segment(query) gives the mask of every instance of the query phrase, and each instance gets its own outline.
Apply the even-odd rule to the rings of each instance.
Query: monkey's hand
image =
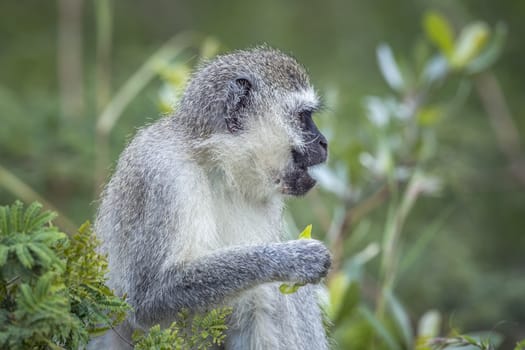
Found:
[[[278,271],[277,279],[285,282],[304,283],[319,283],[322,278],[326,276],[331,265],[331,255],[329,251],[323,243],[317,240],[309,239],[302,239],[285,242],[280,244],[280,254],[276,257],[274,262],[282,267]]]

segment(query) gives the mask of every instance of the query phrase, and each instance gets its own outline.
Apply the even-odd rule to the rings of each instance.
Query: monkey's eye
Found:
[[[299,116],[302,121],[303,119],[303,121],[312,117],[313,110],[303,110],[299,112]]]

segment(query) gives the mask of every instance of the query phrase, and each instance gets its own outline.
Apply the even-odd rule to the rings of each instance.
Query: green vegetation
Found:
[[[133,338],[136,343],[135,349],[140,350],[156,349],[161,350],[183,350],[188,349],[203,350],[212,348],[212,346],[223,344],[225,337],[224,331],[228,328],[225,325],[225,318],[231,314],[231,308],[217,308],[204,315],[195,315],[191,317],[187,312],[178,313],[178,321],[174,322],[167,329],[161,330],[158,325],[151,328],[147,335],[135,334]]]
[[[18,200],[12,206],[0,206],[0,347],[4,349],[76,349],[85,347],[90,338],[105,333],[123,321],[127,312],[131,309],[124,299],[117,297],[105,284],[105,274],[107,270],[107,258],[95,251],[99,243],[87,222],[76,233],[68,236],[51,223],[57,215],[49,211],[41,212],[41,204],[33,203],[26,210]],[[186,312],[179,313],[178,321],[162,331],[158,325],[151,328],[147,334],[134,334],[135,349],[149,349],[172,350],[194,349],[205,350],[224,341],[226,328],[225,319],[231,312],[231,308],[217,308],[203,315],[190,315]]]
[[[0,207],[0,347],[11,349],[75,349],[88,343],[89,336],[103,332],[122,321],[129,307],[123,300],[115,296],[105,284],[106,259],[94,251],[97,241],[89,228],[89,224],[84,224],[77,233],[69,237],[50,222],[56,215],[50,212],[41,212],[41,205],[34,203],[24,210],[22,202],[17,202],[12,205]]]
[[[406,247],[401,246],[405,225],[418,200],[426,196],[436,196],[442,189],[447,180],[438,171],[440,163],[435,161],[440,146],[435,130],[440,121],[448,118],[453,108],[461,108],[461,99],[449,103],[432,99],[451,75],[459,76],[466,81],[495,62],[505,36],[501,25],[496,28],[491,41],[487,40],[492,31],[486,24],[479,22],[466,25],[456,39],[452,35],[452,27],[440,13],[428,12],[424,18],[423,26],[430,43],[438,48],[437,52],[425,47],[415,63],[406,64],[403,71],[397,62],[392,49],[384,43],[377,48],[378,64],[385,80],[395,93],[394,98],[368,97],[365,102],[369,124],[363,129],[365,136],[355,141],[360,150],[352,164],[361,171],[349,171],[360,176],[351,181],[328,168],[321,173],[322,185],[329,191],[339,196],[337,204],[345,214],[331,233],[332,247],[337,265],[329,282],[332,300],[328,311],[334,321],[334,335],[343,349],[410,349],[419,344],[418,349],[443,348],[469,341],[483,349],[495,348],[493,343],[477,342],[467,336],[439,341],[434,339],[442,328],[439,313],[427,319],[425,327],[414,332],[408,312],[396,296],[395,290],[399,275],[424,253],[424,248],[437,232],[449,214],[447,207],[422,228],[419,238]],[[381,242],[368,242],[363,250],[345,260],[344,246],[359,244],[351,239],[365,240],[362,236],[347,237],[349,225],[363,236],[371,224],[366,220],[361,220],[362,212],[383,204],[388,207]],[[367,284],[366,264],[373,260],[377,255],[379,259],[379,279]],[[374,295],[362,295],[363,288],[373,288]],[[369,199],[362,196],[371,192]],[[329,179],[338,179],[337,183]]]

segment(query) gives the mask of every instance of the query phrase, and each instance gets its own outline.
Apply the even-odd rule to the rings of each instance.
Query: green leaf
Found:
[[[329,299],[330,301],[328,311],[328,315],[332,320],[336,320],[342,312],[342,307],[345,296],[350,283],[348,276],[342,271],[336,271],[330,279],[328,285]]]
[[[34,297],[34,295],[31,288],[28,284],[24,283],[19,286],[20,295],[19,293],[18,299],[17,301],[22,303],[26,308],[32,311],[36,310],[37,308],[37,302]]]
[[[11,224],[10,230],[16,232],[20,232],[22,227],[21,223],[22,217],[23,206],[22,202],[18,201],[17,201],[11,206],[10,211],[10,226]]]
[[[421,126],[432,126],[436,124],[442,117],[444,114],[441,108],[437,106],[429,106],[425,107],[422,107],[419,112],[417,116],[417,120]]]
[[[9,251],[9,247],[0,244],[0,266],[6,265],[5,264],[7,260]]]
[[[359,285],[357,281],[353,281],[346,289],[346,290],[338,311],[334,320],[336,324],[340,323],[346,318],[353,315],[354,310],[356,310],[360,300],[360,289]]]
[[[280,285],[279,289],[282,294],[292,294],[296,292],[301,287],[305,285],[304,283],[295,283],[294,285],[284,284],[284,283]]]
[[[34,260],[32,256],[27,248],[27,246],[23,244],[17,244],[15,245],[14,246],[15,252],[19,261],[22,265],[28,269],[32,268],[34,264]]]
[[[418,336],[421,337],[429,338],[438,337],[441,326],[441,315],[438,311],[434,310],[429,310],[423,314],[418,323]]]
[[[484,22],[476,22],[466,26],[462,31],[456,43],[453,54],[450,58],[451,65],[456,68],[463,68],[473,60],[481,51],[485,46],[490,34],[490,29]]]
[[[423,69],[422,75],[421,77],[423,82],[427,84],[431,84],[437,81],[444,79],[449,72],[450,65],[447,59],[443,55],[439,55],[432,58],[428,61]]]
[[[34,242],[43,243],[47,245],[51,245],[57,241],[58,241],[67,237],[67,235],[61,232],[60,232],[54,228],[52,228],[45,231],[41,231],[34,234],[33,240]]]
[[[34,230],[46,224],[51,222],[57,215],[56,213],[48,211],[46,211],[41,213],[32,220],[30,225],[25,229],[29,231]]]
[[[499,348],[504,339],[503,335],[495,331],[481,331],[477,332],[473,332],[468,335],[461,335],[469,340],[468,341],[474,344],[481,342],[491,344],[493,347],[493,349]]]
[[[517,343],[515,348],[513,349],[516,350],[525,350],[525,339],[523,340],[522,340]]]
[[[30,243],[29,245],[28,243],[28,247],[40,260],[42,265],[46,267],[50,266],[51,263],[58,260],[54,252],[46,246],[42,244],[40,244]]]
[[[23,221],[24,221],[22,230],[28,230],[28,228],[32,226],[32,222],[37,215],[41,210],[42,209],[42,205],[41,204],[37,202],[32,202],[29,207],[25,210],[24,217]]]
[[[441,52],[445,57],[449,57],[452,55],[454,44],[454,37],[453,30],[451,26],[444,16],[438,12],[434,11],[430,11],[425,14],[423,21],[423,26],[426,34],[429,40],[438,47]]]
[[[395,59],[392,51],[390,47],[386,44],[381,44],[377,49],[377,56],[379,67],[381,71],[384,78],[390,87],[396,91],[404,91],[405,83],[398,65]]]
[[[389,349],[394,350],[401,350],[400,346],[396,342],[394,337],[387,329],[375,316],[366,306],[362,305],[358,308],[360,314],[375,331],[378,336],[385,342]]]
[[[99,336],[101,336],[111,329],[111,327],[97,327],[95,328],[91,328],[87,331],[89,331],[89,335],[93,338]]]
[[[507,35],[507,26],[503,23],[498,23],[492,36],[492,38],[487,48],[468,64],[467,69],[467,73],[472,74],[478,73],[488,68],[493,65],[500,55],[503,50]]]
[[[395,324],[396,328],[400,331],[403,340],[405,344],[406,348],[412,348],[414,338],[410,321],[409,317],[405,309],[398,300],[393,294],[389,292],[386,297],[389,303],[390,308]]]
[[[0,233],[4,234],[2,235],[7,235],[8,233],[8,207],[6,206],[1,206],[0,209]]]
[[[294,285],[284,284],[284,283],[280,285],[279,289],[282,294],[292,294],[296,292],[301,287],[305,285],[305,283],[295,283]],[[298,239],[311,239],[312,224],[308,224],[303,231],[299,234]]]
[[[298,237],[298,239],[311,239],[312,224],[310,224],[305,227],[305,228],[300,234]]]

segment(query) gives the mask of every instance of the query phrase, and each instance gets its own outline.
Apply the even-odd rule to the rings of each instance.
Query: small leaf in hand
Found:
[[[299,288],[305,285],[304,283],[296,283],[293,285],[285,284],[281,284],[279,288],[279,289],[282,294],[292,294],[298,291]]]
[[[301,287],[305,285],[305,283],[296,283],[293,285],[291,285],[284,283],[280,285],[279,289],[282,294],[292,294],[296,292]],[[311,239],[312,224],[308,224],[303,231],[299,234],[298,239]]]
[[[310,224],[305,227],[305,228],[300,234],[298,237],[298,239],[311,239],[312,224]]]

